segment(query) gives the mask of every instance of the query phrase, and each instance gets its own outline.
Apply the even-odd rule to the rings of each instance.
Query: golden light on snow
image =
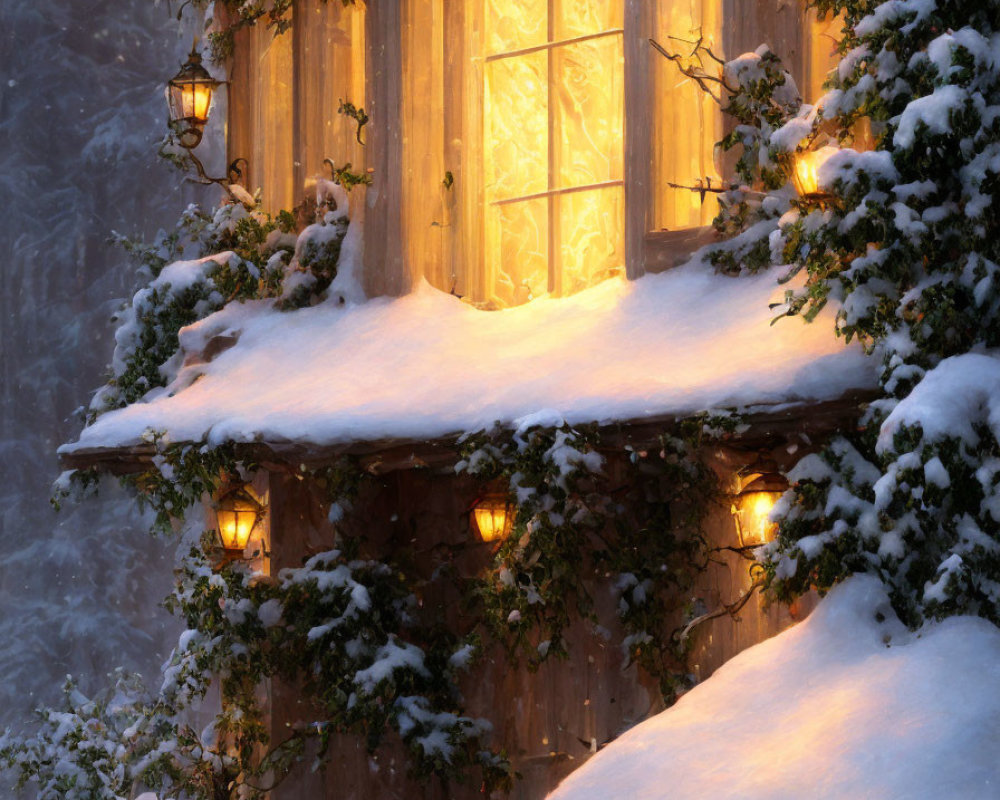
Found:
[[[819,185],[819,171],[829,158],[838,152],[838,147],[828,145],[816,150],[800,152],[795,157],[793,179],[797,192],[803,197],[817,196],[821,193]]]
[[[745,547],[753,547],[765,544],[773,539],[778,525],[769,519],[771,512],[787,486],[781,476],[772,474],[759,476],[746,485],[737,497],[732,508],[740,546]]]
[[[543,0],[492,0],[488,3],[483,136],[486,197],[486,260],[491,271],[495,295],[510,306],[547,293],[571,294],[622,270],[624,265],[624,195],[623,182],[624,96],[623,4],[618,0],[588,0],[574,4],[551,4]]]
[[[229,555],[242,556],[252,534],[261,517],[263,509],[261,505],[246,489],[241,487],[223,495],[216,503],[217,530],[224,549]]]
[[[502,495],[490,495],[479,501],[473,509],[473,515],[477,531],[484,542],[492,542],[506,537],[512,529],[514,516],[513,509],[506,496]]]

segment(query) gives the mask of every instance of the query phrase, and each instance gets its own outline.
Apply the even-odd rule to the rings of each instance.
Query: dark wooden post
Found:
[[[656,10],[655,4],[649,0],[625,0],[625,158],[625,252],[626,274],[629,279],[635,279],[645,274],[644,245],[651,209],[653,170],[652,147],[654,98],[652,94],[648,40],[653,33]]]
[[[367,110],[371,120],[367,126],[368,163],[373,169],[373,185],[368,189],[365,223],[364,287],[369,296],[389,295],[398,296],[411,290],[413,282],[404,258],[402,203],[403,170],[402,143],[402,20],[400,0],[369,0],[367,4],[366,27],[367,48],[366,65]]]

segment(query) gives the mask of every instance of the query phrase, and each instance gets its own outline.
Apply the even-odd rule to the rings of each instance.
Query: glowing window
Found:
[[[624,269],[624,193],[623,184],[624,56],[623,3],[619,0],[488,0],[486,9],[483,130],[486,288],[489,295],[508,306],[548,293],[570,294]]]

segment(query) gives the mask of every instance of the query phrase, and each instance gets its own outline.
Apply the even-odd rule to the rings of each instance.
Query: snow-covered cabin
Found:
[[[873,369],[860,350],[836,340],[831,312],[809,326],[796,319],[773,326],[769,304],[784,295],[772,274],[730,279],[689,256],[712,236],[713,196],[670,187],[721,178],[727,168],[713,148],[727,125],[715,105],[650,46],[650,38],[690,48],[700,38],[730,57],[766,42],[785,59],[803,92],[815,94],[831,61],[831,27],[808,16],[800,0],[374,0],[357,5],[300,0],[287,33],[276,37],[261,25],[240,30],[229,68],[228,151],[249,161],[248,185],[261,187],[268,211],[308,204],[327,159],[371,175],[372,185],[351,190],[353,244],[343,249],[368,300],[348,296],[284,314],[262,301],[230,306],[181,332],[183,365],[170,385],[123,409],[105,414],[61,451],[65,465],[124,472],[146,468],[156,454],[148,432],[191,444],[235,443],[262,468],[250,487],[266,508],[262,569],[276,571],[332,546],[335,531],[364,538],[373,553],[405,552],[417,569],[431,576],[443,551],[464,575],[474,576],[488,565],[493,546],[477,536],[470,514],[483,487],[455,470],[460,435],[499,423],[509,427],[559,420],[600,425],[607,472],[618,471],[628,451],[651,448],[682,419],[705,409],[740,409],[742,427],[704,455],[734,496],[755,477],[779,472],[857,418],[858,404],[874,387]],[[660,707],[656,688],[634,665],[623,669],[613,591],[597,586],[598,613],[607,638],[579,620],[569,634],[570,660],[546,662],[537,672],[511,668],[499,650],[462,685],[469,712],[494,719],[496,734],[522,776],[513,797],[539,798],[598,748]],[[360,740],[342,739],[326,772],[280,788],[275,797],[429,796],[406,781],[404,760],[369,759]],[[689,667],[698,678],[788,624],[792,613],[753,598],[736,621],[725,615],[698,628]],[[324,493],[300,469],[331,464],[347,453],[379,479],[343,520],[332,514]],[[724,555],[703,574],[692,598],[709,610],[737,599],[751,584],[745,560]],[[741,544],[730,502],[711,509],[706,534],[718,546]],[[297,718],[295,690],[274,686],[272,723],[277,731]],[[427,597],[457,629],[466,624],[453,596]],[[367,111],[364,128],[337,110],[343,100]],[[452,787],[452,797],[475,796],[478,786]]]

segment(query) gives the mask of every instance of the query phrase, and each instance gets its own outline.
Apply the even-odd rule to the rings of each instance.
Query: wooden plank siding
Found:
[[[512,664],[498,645],[487,646],[483,659],[459,680],[466,713],[491,719],[494,744],[503,746],[521,777],[510,796],[514,800],[539,800],[596,752],[629,728],[663,708],[652,679],[623,660],[616,596],[608,579],[595,574],[584,578],[600,627],[577,617],[566,632],[569,659],[551,659],[533,673],[522,664]],[[419,613],[425,622],[441,622],[460,634],[475,628],[478,620],[464,610],[457,581],[475,578],[491,563],[493,545],[480,542],[471,529],[468,511],[482,488],[474,478],[406,469],[385,474],[367,483],[348,516],[338,527],[340,537],[361,542],[361,557],[391,557],[406,565],[419,586]],[[393,735],[376,754],[367,754],[360,736],[334,736],[328,766],[318,773],[303,772],[273,792],[274,800],[402,797],[432,800],[469,800],[482,796],[477,782],[443,786],[434,779],[418,783],[408,777],[403,747]],[[334,546],[335,532],[326,519],[327,506],[318,488],[295,476],[275,475],[271,485],[271,518],[282,534],[271,552],[275,569],[299,566],[306,557]],[[792,610],[777,606],[766,608],[756,596],[745,606],[738,621],[726,616],[708,622],[693,632],[690,668],[700,681],[738,652],[784,629],[810,605],[808,600]],[[746,560],[722,551],[689,592],[711,610],[737,599],[752,585]],[[273,683],[273,728],[276,739],[297,723],[311,718],[309,706],[296,687]],[[703,529],[710,547],[735,546],[735,526],[726,503],[711,507]],[[626,454],[619,450],[606,464],[610,484],[619,485],[627,476]],[[718,453],[708,458],[723,475],[733,468],[731,454]],[[680,612],[666,625],[679,628],[684,624]]]
[[[329,157],[338,167],[350,163],[354,172],[365,172],[367,149],[357,140],[355,120],[336,112],[342,100],[363,108],[366,102],[365,73],[365,27],[363,14],[338,3],[321,0],[298,0],[294,38],[295,133],[294,168],[295,203],[301,200],[301,193],[310,191],[316,176],[327,174],[322,160]],[[364,207],[364,187],[352,190],[352,213],[360,213]]]

